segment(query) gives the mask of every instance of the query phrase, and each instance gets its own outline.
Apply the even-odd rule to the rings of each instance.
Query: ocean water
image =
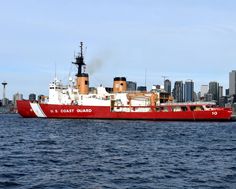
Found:
[[[0,115],[0,188],[18,189],[72,189],[76,188],[93,189],[105,189],[109,188],[120,189],[127,188],[136,189],[173,188],[178,189],[189,188],[236,189],[236,122],[169,122],[102,120],[42,119],[24,119],[17,115]]]

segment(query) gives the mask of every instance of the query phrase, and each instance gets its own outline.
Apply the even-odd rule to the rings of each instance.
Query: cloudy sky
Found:
[[[127,80],[135,81],[140,85],[144,85],[146,71],[146,80],[149,90],[153,84],[163,84],[163,76],[167,76],[171,81],[192,79],[195,83],[195,91],[199,90],[201,84],[207,84],[211,81],[217,81],[226,88],[228,87],[228,75],[231,70],[236,69],[236,0],[230,0],[98,0],[10,0],[2,1],[0,3],[0,81],[8,81],[7,96],[11,99],[13,94],[17,92],[23,93],[26,99],[30,92],[48,95],[48,85],[56,73],[58,77],[66,84],[69,76],[74,76],[76,69],[72,64],[74,53],[79,51],[79,43],[83,40],[85,48],[85,60],[87,64],[87,70],[90,74],[90,86],[97,86],[101,84],[111,87],[114,76],[126,76]],[[2,86],[0,92],[2,93]]]

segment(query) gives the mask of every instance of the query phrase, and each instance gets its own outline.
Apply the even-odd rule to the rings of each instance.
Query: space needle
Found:
[[[3,94],[2,105],[5,106],[6,104],[6,88],[7,82],[5,81],[2,82],[3,88]]]

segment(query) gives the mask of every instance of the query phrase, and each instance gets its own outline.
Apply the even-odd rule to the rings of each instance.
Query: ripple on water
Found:
[[[234,123],[168,122],[139,121],[89,120],[23,119],[16,115],[0,115],[0,188],[17,188],[21,189],[30,188],[50,189],[67,188],[90,188],[94,189],[115,188],[175,188],[179,189],[186,188],[236,188],[236,149],[235,145],[236,129]]]

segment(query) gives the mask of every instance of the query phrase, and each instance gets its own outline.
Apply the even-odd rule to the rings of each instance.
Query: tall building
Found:
[[[236,70],[232,70],[229,74],[229,94],[230,96],[236,94]]]
[[[219,83],[215,81],[213,81],[209,83],[209,94],[212,94],[212,100],[215,100],[218,105],[219,99]]]
[[[207,95],[206,93],[204,97],[205,101],[212,101],[213,99],[213,95],[211,93],[207,93]]]
[[[6,97],[6,85],[8,84],[5,80],[3,83],[2,81],[3,89],[3,95],[2,102],[2,106],[6,106],[8,103],[8,99]]]
[[[17,93],[13,95],[13,104],[15,109],[17,107],[16,102],[18,100],[22,100],[23,98],[23,94],[21,94],[17,92]]]
[[[137,83],[132,81],[127,81],[127,91],[136,91],[137,85]]]
[[[185,81],[184,90],[184,98],[185,102],[193,102],[194,100],[194,82],[191,80],[187,80]]]
[[[207,85],[201,85],[201,88],[200,95],[201,93],[200,97],[202,98],[207,94],[209,90],[209,86]]]
[[[171,81],[167,79],[165,80],[164,81],[164,89],[167,93],[171,94]]]
[[[29,96],[29,100],[32,102],[36,100],[36,94],[31,93]]]
[[[223,95],[223,86],[219,86],[219,100]]]
[[[183,102],[184,98],[183,100],[183,81],[176,81],[174,85],[173,94],[174,98],[176,102]]]
[[[229,89],[225,89],[225,96],[229,96]]]

